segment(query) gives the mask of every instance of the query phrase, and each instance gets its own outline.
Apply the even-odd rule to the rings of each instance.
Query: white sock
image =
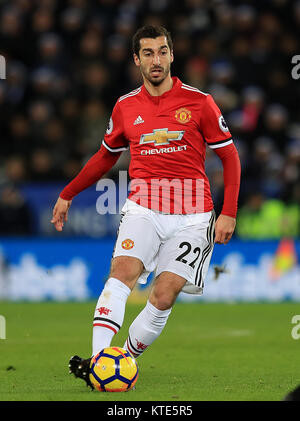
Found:
[[[115,278],[109,278],[106,283],[98,300],[94,314],[93,329],[92,351],[92,355],[94,355],[101,351],[102,349],[110,346],[113,337],[121,328],[124,318],[126,301],[131,291],[124,283]]]
[[[171,308],[163,311],[159,310],[155,307],[148,301],[145,307],[139,314],[130,326],[129,331],[128,337],[123,347],[130,352],[134,357],[140,356],[148,346],[152,344],[155,339],[159,336],[163,329],[171,312]]]

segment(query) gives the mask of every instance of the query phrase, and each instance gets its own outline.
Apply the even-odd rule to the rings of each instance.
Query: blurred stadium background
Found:
[[[242,161],[242,180],[236,234],[228,246],[216,246],[202,301],[300,301],[300,107],[300,81],[292,76],[292,57],[300,53],[300,2],[284,0],[249,1],[217,0],[209,2],[202,0],[123,0],[0,0],[0,53],[6,59],[6,78],[0,81],[0,119],[1,141],[0,170],[0,300],[87,300],[98,296],[108,272],[119,219],[118,215],[99,215],[96,211],[96,201],[100,194],[94,185],[73,200],[70,217],[63,232],[58,234],[50,223],[52,209],[60,191],[79,171],[92,154],[99,148],[116,98],[141,85],[141,78],[132,60],[131,38],[137,28],[144,24],[163,24],[173,36],[175,60],[171,72],[187,83],[213,95],[230,127]],[[219,159],[208,149],[206,167],[211,182],[216,211],[220,211],[223,192],[222,169]],[[125,153],[107,176],[118,181],[119,170],[127,170],[129,155]],[[131,299],[143,299],[145,290],[137,288]],[[225,271],[217,277],[214,265],[222,265]],[[193,300],[191,296],[182,293],[181,300]]]

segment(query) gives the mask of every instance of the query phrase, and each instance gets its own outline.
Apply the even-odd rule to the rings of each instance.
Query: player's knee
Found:
[[[118,279],[122,282],[126,284],[129,288],[133,289],[136,282],[140,276],[144,268],[142,262],[138,259],[133,257],[123,256],[118,256],[112,260],[110,276]]]
[[[150,294],[149,300],[157,309],[162,310],[166,310],[172,307],[175,302],[177,297],[185,283],[185,279],[181,277],[174,274],[166,273],[162,273],[156,280]]]
[[[151,304],[159,310],[163,311],[168,309],[172,307],[176,299],[176,294],[170,291],[166,291],[158,289],[153,289],[150,295],[149,300]]]

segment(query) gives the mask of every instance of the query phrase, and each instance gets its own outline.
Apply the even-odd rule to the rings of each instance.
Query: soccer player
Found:
[[[183,83],[176,77],[171,77],[170,68],[174,58],[171,36],[164,27],[145,26],[139,29],[133,37],[133,58],[143,77],[143,85],[118,99],[114,107],[107,130],[99,150],[87,163],[81,171],[62,191],[54,208],[52,222],[59,232],[63,229],[73,197],[100,179],[116,162],[123,151],[130,148],[131,157],[129,173],[133,187],[123,208],[109,276],[98,300],[94,314],[92,355],[109,346],[113,337],[122,326],[127,298],[137,282],[145,282],[150,272],[155,272],[155,279],[145,307],[131,324],[124,347],[135,357],[140,356],[162,332],[178,294],[182,291],[195,294],[202,294],[205,278],[215,243],[227,244],[231,238],[235,228],[240,179],[240,161],[229,130],[219,109],[210,95]],[[215,217],[208,179],[205,173],[205,156],[206,146],[212,149],[222,161],[224,181],[224,201],[221,213],[215,223]],[[88,375],[90,358],[84,359],[74,355],[69,362],[70,371],[90,384]]]

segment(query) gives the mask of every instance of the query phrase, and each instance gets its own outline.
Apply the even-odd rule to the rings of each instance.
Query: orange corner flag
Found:
[[[292,239],[286,238],[281,240],[275,253],[272,268],[271,266],[270,276],[272,280],[276,280],[291,269],[295,265],[297,261],[297,257],[294,240]]]

